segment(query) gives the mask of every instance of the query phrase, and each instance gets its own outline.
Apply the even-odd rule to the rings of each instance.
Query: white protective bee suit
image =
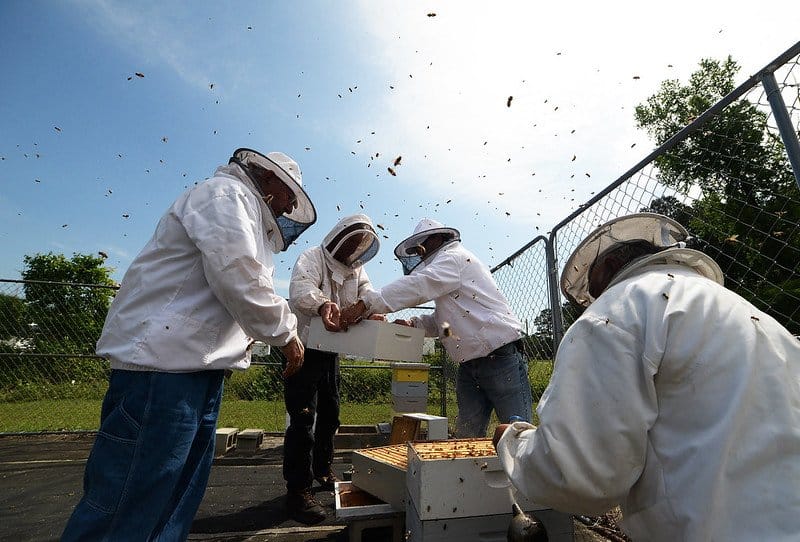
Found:
[[[373,290],[363,264],[376,255],[380,244],[368,216],[358,214],[342,218],[324,238],[321,245],[308,248],[298,257],[293,270],[290,286],[290,303],[297,317],[301,340],[306,346],[304,363],[298,372],[284,381],[284,398],[289,421],[284,440],[283,474],[287,484],[287,511],[294,520],[306,523],[321,521],[325,516],[320,505],[311,497],[309,491],[315,478],[331,490],[336,479],[331,468],[334,456],[334,436],[340,424],[339,363],[337,353],[318,350],[314,344],[307,344],[310,319],[318,316],[319,309],[330,301],[340,307],[355,303],[360,295]]]
[[[434,313],[412,317],[411,322],[414,327],[423,328],[428,337],[439,337],[451,360],[458,364],[456,379],[456,396],[458,404],[458,416],[456,420],[456,434],[459,438],[484,437],[493,410],[501,421],[517,416],[524,420],[530,420],[532,408],[531,390],[527,375],[527,360],[523,355],[518,342],[522,335],[522,326],[484,264],[461,244],[458,230],[444,226],[435,220],[422,218],[410,236],[396,246],[395,255],[402,264],[405,275],[375,292],[363,296],[362,300],[369,313],[393,312],[435,301]],[[428,253],[424,246],[433,235],[442,237],[442,243]]]
[[[296,341],[296,320],[286,301],[274,293],[272,252],[282,251],[317,219],[315,209],[303,190],[299,165],[282,152],[261,153],[243,148],[235,150],[227,165],[217,169],[213,177],[185,191],[163,215],[151,239],[133,261],[110,308],[96,351],[111,361],[109,384],[103,401],[98,432],[84,471],[84,492],[61,537],[66,542],[90,540],[186,540],[195,514],[203,497],[213,461],[216,428],[227,369],[245,369],[250,363],[248,348],[252,337],[280,347]],[[293,344],[287,349],[295,360],[302,357],[301,346]],[[274,208],[266,205],[276,199]]]
[[[113,369],[182,372],[217,369],[246,369],[250,363],[248,345],[255,339],[274,346],[285,346],[296,334],[297,321],[286,300],[275,293],[273,284],[274,266],[272,254],[286,248],[275,220],[254,184],[239,165],[233,163],[217,168],[213,177],[185,191],[162,217],[153,236],[132,263],[110,308],[96,353],[110,360]]]
[[[365,240],[368,241],[358,259],[353,265],[347,265],[334,259],[331,253],[327,248],[338,235],[344,230],[360,224],[365,224],[372,228],[372,222],[367,215],[357,214],[341,219],[326,236],[320,245],[305,250],[298,258],[293,269],[289,293],[290,302],[298,321],[298,331],[301,341],[305,344],[307,340],[311,318],[317,317],[319,308],[326,302],[336,303],[340,307],[346,307],[358,300],[359,296],[374,291],[362,262],[372,258],[378,250],[379,243],[374,233]]]
[[[433,300],[436,306],[434,313],[412,317],[413,326],[425,329],[427,337],[440,337],[450,359],[459,363],[486,356],[499,347],[518,340],[522,335],[522,325],[512,311],[504,295],[500,292],[487,267],[457,239],[447,242],[427,259],[414,262],[413,269],[407,269],[408,273],[380,289],[362,297],[369,313],[387,313],[418,306]],[[416,236],[422,237],[441,231],[454,230],[429,219],[423,219],[411,237],[397,248],[404,248],[405,244],[413,244]]]
[[[724,286],[718,266],[703,253],[683,248],[673,248],[636,260],[616,275],[609,286],[567,331],[558,349],[552,379],[538,406],[539,427],[517,422],[507,429],[497,445],[498,455],[514,486],[535,502],[574,514],[599,515],[621,504],[624,528],[635,541],[800,541],[800,342],[779,323]]]

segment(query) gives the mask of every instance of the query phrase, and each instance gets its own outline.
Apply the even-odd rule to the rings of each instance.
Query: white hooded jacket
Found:
[[[327,235],[320,246],[311,247],[303,252],[298,258],[293,269],[289,292],[289,301],[298,321],[298,331],[301,341],[305,344],[307,340],[311,318],[318,317],[318,310],[325,302],[335,302],[340,308],[344,308],[358,301],[361,296],[374,291],[363,265],[348,266],[334,259],[326,248],[342,230],[359,223],[365,223],[372,226],[371,220],[366,215],[360,214],[342,218]]]
[[[537,409],[541,423],[537,428],[517,422],[504,433],[497,447],[499,456],[515,487],[534,501],[570,513],[598,515],[621,503],[626,531],[637,541],[795,541],[800,539],[800,342],[775,320],[729,290],[683,265],[654,263],[646,259],[626,269],[626,277],[610,286],[568,330],[559,346],[552,379]]]
[[[153,236],[132,263],[110,308],[97,347],[97,354],[109,359],[114,369],[184,372],[213,369],[246,369],[250,362],[248,346],[253,338],[274,346],[285,346],[296,334],[296,320],[286,300],[274,293],[273,235],[277,232],[277,225],[255,187],[239,166],[232,164],[217,168],[214,177],[187,190],[177,199],[161,219]]]
[[[488,355],[498,348],[522,337],[522,327],[486,267],[457,240],[441,247],[438,251],[420,264],[408,275],[404,276],[385,286],[378,292],[373,292],[363,297],[369,313],[379,313],[392,312],[417,306],[433,300],[436,306],[434,314],[411,318],[414,325],[425,329],[427,336],[440,338],[450,358],[459,363]],[[450,334],[442,333],[442,329],[449,326]]]

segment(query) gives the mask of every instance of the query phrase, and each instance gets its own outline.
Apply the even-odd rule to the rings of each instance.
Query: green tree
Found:
[[[525,348],[530,358],[543,359],[554,359],[553,340],[552,310],[549,307],[541,310],[534,320],[535,333],[525,338]],[[563,329],[564,333],[580,315],[583,311],[575,308],[568,302],[564,302],[561,307]]]
[[[27,309],[27,317],[34,330],[33,343],[37,352],[62,354],[66,353],[83,354],[92,354],[103,325],[114,291],[114,283],[110,276],[111,268],[105,267],[103,258],[77,253],[70,259],[61,254],[48,253],[25,256],[22,278],[29,282],[25,284],[25,301]]]
[[[549,307],[540,311],[533,321],[534,329],[534,333],[526,337],[524,341],[524,349],[529,358],[534,359],[540,359],[544,360],[553,358],[553,338],[552,311]]]
[[[684,140],[656,159],[659,181],[683,194],[699,192],[701,196],[691,205],[685,205],[672,196],[657,198],[645,209],[668,214],[683,224],[704,243],[703,247],[720,265],[725,273],[727,285],[777,317],[796,332],[800,330],[800,292],[796,278],[800,249],[800,195],[780,138],[767,128],[768,113],[746,99],[739,99],[712,117]],[[733,90],[738,66],[730,57],[723,61],[704,59],[685,85],[676,80],[664,80],[659,91],[635,109],[636,122],[660,145]]]
[[[775,192],[794,185],[793,176],[779,137],[773,133],[764,131],[768,114],[744,98],[728,106],[719,114],[713,117],[672,151],[661,156],[656,161],[662,182],[684,192],[695,186],[722,196],[756,204],[775,196]],[[635,109],[636,122],[660,145],[733,90],[735,74],[740,70],[738,64],[729,57],[724,62],[706,58],[700,62],[700,69],[692,74],[687,85],[682,85],[676,80],[668,80],[662,83],[660,91]]]
[[[684,225],[688,224],[693,214],[692,207],[681,202],[674,196],[669,195],[654,199],[649,206],[640,209],[640,212],[648,212],[661,214],[669,217]]]
[[[15,296],[6,294],[0,294],[0,341],[4,341],[0,346],[0,351],[8,351],[13,348],[11,342],[15,342],[23,339],[26,337],[28,330],[25,313],[26,313],[24,300]]]

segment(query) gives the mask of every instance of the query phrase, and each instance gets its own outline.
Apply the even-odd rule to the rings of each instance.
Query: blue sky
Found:
[[[401,274],[391,251],[425,215],[461,230],[464,243],[488,265],[497,264],[536,235],[542,234],[649,152],[653,146],[635,126],[632,111],[668,78],[687,78],[701,58],[733,56],[742,66],[741,81],[797,41],[796,11],[791,2],[773,2],[769,10],[726,2],[671,2],[668,11],[649,9],[646,2],[575,2],[549,6],[538,2],[346,1],[267,2],[67,0],[59,2],[3,0],[0,9],[0,278],[19,278],[26,253],[106,253],[117,281],[151,234],[162,213],[187,186],[208,177],[238,147],[288,152],[301,164],[305,187],[318,209],[318,221],[293,248],[277,256],[277,290],[286,295],[290,269],[302,248],[318,243],[341,216],[363,211],[382,227],[382,250],[367,268],[378,287]],[[402,159],[394,177],[386,170],[399,155]]]

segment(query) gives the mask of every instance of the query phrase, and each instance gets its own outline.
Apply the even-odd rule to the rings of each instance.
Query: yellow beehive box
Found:
[[[427,382],[429,375],[429,364],[423,363],[391,363],[392,373],[392,382]]]

